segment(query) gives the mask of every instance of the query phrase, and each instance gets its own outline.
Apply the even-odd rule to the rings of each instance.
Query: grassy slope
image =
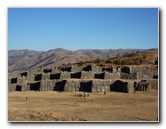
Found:
[[[145,51],[143,52],[136,52],[129,54],[125,56],[114,58],[109,59],[105,60],[100,60],[102,59],[98,58],[97,59],[93,61],[89,61],[83,62],[83,61],[73,64],[69,64],[61,66],[59,67],[61,68],[70,67],[68,66],[75,65],[89,65],[105,67],[110,67],[114,65],[131,65],[144,66],[157,67],[154,64],[155,59],[159,56],[158,55],[157,51]]]

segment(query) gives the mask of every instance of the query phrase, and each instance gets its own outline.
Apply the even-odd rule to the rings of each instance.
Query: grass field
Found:
[[[63,92],[59,93],[54,91],[43,91],[37,92],[33,91],[11,92],[8,93],[8,120],[11,121],[108,121],[112,122],[117,121],[157,121],[158,113],[158,90],[154,91],[142,92],[131,93],[131,94],[116,92],[109,92],[105,95],[102,93],[94,93],[89,97],[85,99],[79,96],[80,92]],[[26,101],[26,96],[28,98]]]

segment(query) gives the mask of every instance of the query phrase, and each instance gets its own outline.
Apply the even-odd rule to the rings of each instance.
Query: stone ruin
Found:
[[[9,75],[8,82],[8,91],[32,91],[30,90],[39,91],[59,91],[74,92],[78,91],[89,92],[103,92],[114,91],[128,93],[132,93],[136,91],[145,91],[153,89],[158,90],[158,68],[151,67],[135,66],[114,66],[106,68],[105,66],[105,68],[98,66],[94,66],[90,65],[84,66],[85,65],[81,66],[73,66],[65,68],[61,68],[53,67],[49,69],[48,68],[26,71],[21,73],[17,72],[13,73],[14,74]]]

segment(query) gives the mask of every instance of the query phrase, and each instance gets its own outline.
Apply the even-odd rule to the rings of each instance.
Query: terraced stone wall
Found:
[[[117,91],[121,92],[130,93],[134,92],[136,90],[143,90],[143,91],[151,89],[158,89],[158,69],[156,68],[143,67],[133,66],[122,66],[104,67],[104,68],[97,66],[93,66],[87,65],[89,66],[74,66],[67,68],[59,69],[54,67],[50,69],[40,69],[22,72],[20,73],[14,73],[13,75],[9,76],[8,83],[8,91],[19,91],[36,90],[45,91],[43,90],[60,91],[75,92],[75,91],[98,92],[113,91]],[[142,82],[142,80],[146,80],[146,83]]]

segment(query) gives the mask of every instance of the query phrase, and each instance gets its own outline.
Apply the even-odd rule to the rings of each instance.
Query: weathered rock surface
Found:
[[[155,67],[132,66],[113,66],[109,68],[104,68],[97,66],[93,66],[87,65],[89,66],[74,66],[67,68],[60,69],[53,67],[50,69],[40,69],[22,72],[23,73],[14,73],[10,75],[9,74],[8,85],[8,91],[25,91],[29,90],[42,91],[48,90],[55,91],[60,91],[73,92],[77,91],[94,92],[100,92],[115,91],[119,92],[132,93],[136,91],[136,90],[141,91],[147,91],[153,89],[157,90],[158,88],[158,69]],[[156,77],[157,74],[157,79]]]

